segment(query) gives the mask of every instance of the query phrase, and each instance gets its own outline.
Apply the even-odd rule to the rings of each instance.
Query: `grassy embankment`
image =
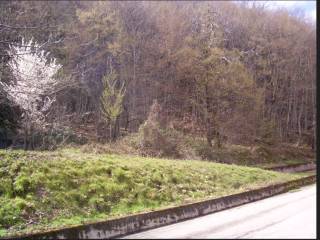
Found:
[[[205,138],[197,137],[189,135],[182,135],[173,130],[170,137],[167,136],[167,143],[174,146],[169,153],[160,148],[151,155],[149,149],[141,147],[141,136],[138,134],[131,134],[121,139],[114,143],[99,144],[95,143],[87,144],[80,147],[83,152],[90,153],[100,153],[123,154],[146,156],[158,156],[164,158],[199,160],[214,162],[233,164],[244,166],[253,166],[263,168],[275,167],[284,165],[299,164],[314,162],[315,156],[315,152],[309,146],[297,146],[293,144],[276,143],[272,144],[268,144],[258,143],[247,146],[227,143],[228,144],[223,144],[222,148],[209,147]]]
[[[65,149],[52,152],[20,151],[0,150],[0,236],[8,236],[12,234],[23,233],[65,226],[106,219],[127,214],[172,206],[203,199],[223,196],[271,184],[299,178],[301,175],[279,173],[260,169],[195,160],[174,160],[136,157],[124,155],[86,153],[76,149]]]

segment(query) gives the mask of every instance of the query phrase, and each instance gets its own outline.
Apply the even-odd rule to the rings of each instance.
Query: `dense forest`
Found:
[[[144,135],[144,146],[152,144],[147,137],[155,138],[155,146],[170,146],[165,136],[176,133],[204,138],[208,146],[220,148],[226,143],[248,145],[259,142],[289,143],[314,147],[316,112],[316,30],[315,23],[309,21],[302,16],[292,14],[283,9],[271,10],[262,4],[254,3],[223,1],[202,2],[190,1],[183,2],[115,1],[105,2],[74,1],[0,1],[0,145],[29,149],[51,149],[67,143],[112,142],[139,131]]]

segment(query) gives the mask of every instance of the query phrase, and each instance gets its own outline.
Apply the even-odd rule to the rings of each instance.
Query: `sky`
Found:
[[[314,20],[316,20],[316,1],[269,1],[268,5],[275,5],[271,7],[284,7],[291,11],[291,10],[300,9],[305,12],[306,15]]]
[[[270,8],[270,9],[282,7],[286,8],[290,11],[300,10],[301,11],[305,13],[306,17],[310,18],[314,21],[316,21],[316,1],[308,0],[310,1],[288,1],[282,0],[284,1],[256,1],[254,2],[266,3],[266,6]]]

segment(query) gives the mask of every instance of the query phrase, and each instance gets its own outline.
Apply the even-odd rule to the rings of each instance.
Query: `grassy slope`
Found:
[[[214,162],[227,163],[241,165],[262,167],[276,167],[276,166],[311,162],[315,160],[315,151],[311,150],[311,148],[306,146],[297,146],[293,144],[289,144],[279,143],[270,145],[261,143],[253,144],[249,146],[232,144],[230,143],[224,144],[222,148],[209,147],[205,138],[188,135],[184,135],[176,131],[172,130],[174,137],[167,137],[166,140],[173,142],[176,147],[170,154],[166,154],[158,149],[153,156],[197,160],[205,160]],[[120,139],[114,143],[99,144],[95,143],[87,144],[80,147],[83,152],[92,153],[107,153],[151,156],[149,149],[144,149],[141,145],[141,137],[137,132]]]
[[[106,219],[116,216],[176,205],[196,200],[232,194],[272,183],[295,179],[301,177],[299,175],[285,174],[253,168],[191,160],[172,160],[115,155],[84,153],[74,149],[66,149],[53,152],[29,152],[0,150],[0,235],[7,235],[60,226],[78,224],[85,222]]]

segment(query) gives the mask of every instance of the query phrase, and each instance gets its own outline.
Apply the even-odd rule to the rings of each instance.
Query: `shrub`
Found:
[[[166,156],[175,157],[179,157],[178,144],[179,140],[178,135],[173,129],[167,129],[164,124],[160,116],[161,108],[159,104],[155,101],[151,107],[148,118],[144,124],[140,126],[139,130],[140,146],[144,154],[153,156],[157,156],[161,157]]]
[[[205,143],[206,144],[203,144],[195,146],[196,153],[202,158],[200,159],[207,160],[215,160],[217,159],[217,155],[216,154],[214,151],[213,147],[212,147]]]
[[[43,150],[52,150],[57,148],[58,146],[71,143],[79,144],[79,145],[87,143],[87,139],[83,136],[77,134],[69,128],[68,127],[58,126],[50,126],[50,128],[48,128],[42,131],[43,132],[38,132],[35,138],[36,139],[35,146]]]
[[[54,150],[63,145],[73,143],[81,145],[87,143],[88,139],[82,135],[77,133],[70,128],[63,126],[59,124],[48,124],[41,129],[37,129],[32,133],[32,137],[29,140],[29,144],[31,144],[33,149],[46,150]],[[17,149],[22,148],[24,144],[23,137],[21,133],[20,133],[12,145],[12,148]]]

